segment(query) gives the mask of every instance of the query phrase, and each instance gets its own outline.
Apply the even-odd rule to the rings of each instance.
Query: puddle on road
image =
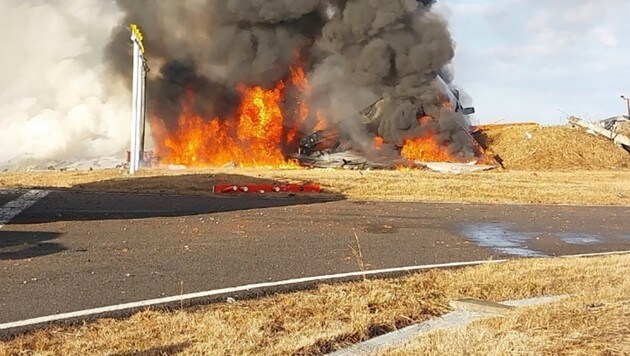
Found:
[[[547,254],[529,248],[525,245],[527,241],[537,235],[530,233],[520,233],[508,230],[506,225],[502,224],[472,224],[464,227],[461,231],[466,237],[482,247],[490,248],[501,253],[526,257],[538,257],[547,256]]]
[[[490,248],[497,252],[512,255],[524,257],[540,257],[549,256],[547,253],[533,249],[528,246],[528,241],[541,236],[557,237],[565,243],[573,245],[594,245],[602,242],[600,237],[592,234],[576,233],[556,233],[534,232],[518,232],[511,229],[509,224],[499,223],[482,223],[465,225],[460,229],[460,233],[470,240],[482,247]]]
[[[597,244],[603,242],[600,238],[596,236],[591,234],[571,233],[556,233],[552,234],[558,237],[566,243],[576,245],[592,245]]]

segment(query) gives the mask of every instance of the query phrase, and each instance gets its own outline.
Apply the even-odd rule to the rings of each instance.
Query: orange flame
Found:
[[[294,67],[296,66],[290,68],[291,75],[290,82],[296,89],[299,95],[297,99],[297,111],[294,115],[293,127],[288,131],[286,136],[287,142],[292,143],[296,141],[300,129],[309,116],[309,109],[308,105],[303,98],[311,94],[311,88],[309,84],[304,71],[302,67]]]
[[[287,168],[298,168],[299,164],[285,158],[282,147],[294,143],[297,137],[298,129],[308,117],[309,111],[307,103],[301,99],[304,93],[311,92],[303,69],[292,67],[290,83],[298,93],[297,112],[293,115],[290,129],[285,127],[286,122],[282,109],[286,86],[281,80],[275,88],[269,90],[259,87],[238,87],[242,98],[236,120],[226,120],[219,118],[214,118],[208,121],[193,112],[192,108],[195,102],[195,93],[189,92],[178,120],[178,130],[169,133],[159,118],[152,118],[152,124],[158,145],[158,154],[162,156],[161,162],[168,164],[179,164],[187,166],[223,166],[231,164],[241,167]]]
[[[381,137],[380,136],[376,136],[374,140],[374,147],[377,149],[381,149],[383,147],[384,143],[384,139]]]
[[[319,131],[326,130],[328,127],[328,121],[325,115],[322,111],[323,110],[318,110],[316,114],[317,118],[317,123],[314,128],[313,131]]]
[[[459,162],[448,150],[448,148],[442,146],[437,143],[433,135],[426,137],[417,138],[405,141],[405,143],[401,151],[402,157],[410,161],[433,162]]]
[[[451,154],[448,148],[438,142],[434,132],[428,132],[425,136],[406,140],[401,151],[401,156],[406,159],[412,162],[418,161],[423,162],[459,162],[461,161]],[[426,116],[419,119],[421,124],[425,124],[434,118]]]

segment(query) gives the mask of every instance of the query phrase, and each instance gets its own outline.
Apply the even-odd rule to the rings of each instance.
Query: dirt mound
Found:
[[[489,152],[497,156],[506,169],[529,170],[598,170],[625,169],[630,168],[630,154],[603,137],[591,135],[582,129],[575,129],[563,126],[542,127],[535,124],[529,125],[496,125],[483,128],[480,134],[480,139]]]

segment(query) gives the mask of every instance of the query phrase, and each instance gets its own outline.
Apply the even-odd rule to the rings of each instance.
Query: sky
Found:
[[[592,120],[598,120],[627,113],[626,105],[619,95],[630,96],[630,2],[623,0],[440,0],[436,8],[449,20],[457,48],[454,62],[455,84],[462,87],[472,98],[477,114],[475,119],[482,123],[497,122],[537,122],[545,124],[565,124],[567,115],[573,115]]]

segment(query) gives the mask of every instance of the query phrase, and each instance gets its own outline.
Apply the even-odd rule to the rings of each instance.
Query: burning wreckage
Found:
[[[452,89],[449,65],[456,52],[446,21],[431,9],[436,0],[309,0],[289,2],[285,0],[202,0],[193,2],[156,1],[118,2],[127,16],[114,34],[106,53],[110,66],[119,75],[126,76],[128,70],[126,53],[127,23],[138,23],[145,31],[149,65],[159,65],[161,69],[151,71],[147,79],[149,123],[160,163],[188,166],[290,168],[300,167],[387,168],[424,166],[426,162],[491,165],[496,163],[469,134],[471,126],[467,115],[473,111],[461,106],[458,91]],[[190,31],[186,23],[195,23],[195,31]]]
[[[194,101],[185,104],[178,120],[178,129],[174,134],[159,131],[160,124],[155,122],[153,127],[162,147],[159,152],[168,152],[162,157],[163,162],[193,166],[213,166],[283,168],[311,167],[315,168],[382,169],[426,168],[451,172],[484,170],[494,168],[499,165],[492,156],[486,154],[482,147],[471,134],[473,128],[468,115],[474,113],[474,108],[464,108],[459,100],[459,92],[450,88],[437,74],[435,81],[439,88],[430,100],[409,96],[385,96],[362,110],[337,122],[332,121],[317,111],[317,118],[314,122],[309,116],[310,111],[304,102],[299,102],[291,111],[295,116],[284,115],[282,106],[287,105],[285,85],[307,88],[306,79],[300,70],[295,70],[291,79],[280,84],[274,90],[265,90],[259,87],[243,89],[244,96],[236,119],[223,120],[215,119],[208,121],[191,112]]]
[[[451,89],[438,74],[435,81],[441,88],[442,95],[438,95],[428,102],[412,97],[384,97],[359,112],[357,116],[341,122],[338,126],[319,130],[300,140],[299,154],[292,156],[305,166],[324,168],[346,168],[359,169],[372,168],[383,169],[433,167],[430,163],[442,162],[455,164],[476,165],[478,170],[495,168],[499,163],[493,157],[487,154],[477,140],[471,134],[472,126],[468,115],[474,114],[475,110],[471,107],[464,108],[459,99],[459,91]],[[357,132],[364,137],[357,140],[351,133],[358,131],[345,129],[347,125],[363,128]],[[366,145],[361,142],[374,143]]]

